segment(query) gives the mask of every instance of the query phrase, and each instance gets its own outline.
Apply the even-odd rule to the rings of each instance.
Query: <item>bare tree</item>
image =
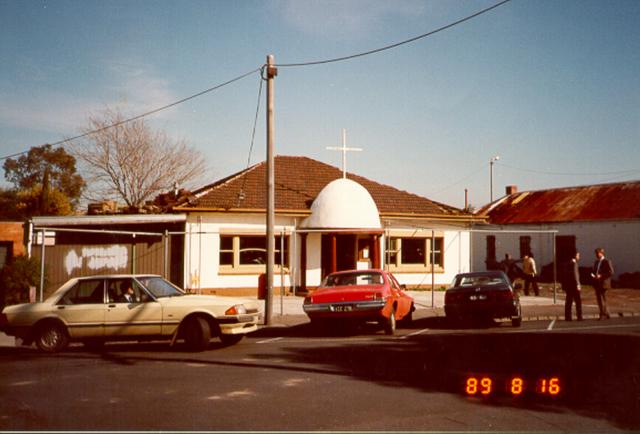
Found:
[[[175,141],[162,131],[155,131],[142,119],[127,122],[120,110],[107,109],[101,113],[90,117],[87,127],[83,129],[83,133],[90,133],[85,141],[71,146],[72,152],[83,165],[83,174],[88,185],[86,199],[91,200],[122,200],[130,207],[139,207],[156,195],[171,188],[176,184],[183,186],[199,180],[205,170],[205,160],[200,152],[188,146],[183,140]]]

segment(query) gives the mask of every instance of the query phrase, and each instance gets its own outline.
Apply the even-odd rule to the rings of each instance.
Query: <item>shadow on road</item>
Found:
[[[345,375],[396,387],[409,387],[423,390],[458,394],[465,398],[468,377],[492,379],[491,392],[486,395],[481,394],[483,387],[478,383],[476,396],[467,398],[482,405],[509,406],[544,411],[564,412],[568,411],[594,418],[606,418],[622,429],[640,429],[640,337],[615,335],[582,334],[504,333],[495,332],[488,334],[471,334],[422,335],[400,342],[382,342],[316,347],[287,348],[290,364],[332,366]],[[514,377],[523,378],[525,390],[519,395],[514,395],[509,388]],[[558,379],[560,392],[556,397],[549,393],[549,381],[552,377]],[[267,359],[272,355],[263,355]]]
[[[75,347],[64,353],[53,356],[42,355],[30,349],[4,347],[0,351],[0,359],[24,360],[30,358],[100,359],[109,363],[128,365],[141,362],[194,363],[212,366],[232,366],[252,370],[246,375],[256,375],[266,369],[339,375],[392,387],[405,387],[423,391],[454,394],[481,405],[518,408],[547,412],[565,413],[569,412],[596,419],[605,419],[621,429],[640,430],[640,336],[611,334],[556,332],[552,333],[528,332],[510,333],[511,328],[489,324],[494,330],[470,334],[463,331],[443,334],[423,334],[404,339],[375,339],[364,342],[345,339],[319,344],[284,341],[277,349],[272,346],[249,346],[249,359],[242,361],[232,355],[238,351],[231,347],[227,356],[218,358],[215,351],[189,355],[178,348],[170,348],[167,343],[149,343],[137,345],[109,344],[99,353],[88,352],[82,347]],[[327,332],[303,325],[280,331],[277,336],[324,336]],[[478,384],[474,397],[468,397],[465,391],[469,377],[491,379],[491,393],[482,394],[488,387]],[[541,388],[540,380],[558,379],[560,394],[553,396]],[[510,389],[510,381],[516,377],[523,378],[523,393],[515,396]],[[417,324],[421,327],[438,328],[443,318],[430,318]],[[210,350],[223,349],[220,344],[212,342]],[[267,338],[272,329],[260,331]],[[248,346],[242,344],[244,355]]]

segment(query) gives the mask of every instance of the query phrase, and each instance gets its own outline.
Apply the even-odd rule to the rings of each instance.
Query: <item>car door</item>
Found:
[[[144,336],[155,336],[161,334],[162,318],[162,305],[149,295],[139,282],[132,278],[121,278],[117,279],[109,279],[107,283],[107,292],[109,297],[105,319],[105,336],[109,337]],[[125,296],[129,287],[133,290],[132,300],[128,301]]]
[[[105,298],[104,279],[97,278],[95,279],[83,279],[78,281],[74,286],[69,289],[56,305],[55,310],[57,315],[66,323],[69,335],[73,338],[95,337],[99,337],[103,336],[104,332],[105,308],[106,310]]]

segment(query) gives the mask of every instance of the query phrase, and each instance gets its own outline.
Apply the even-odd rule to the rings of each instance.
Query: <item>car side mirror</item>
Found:
[[[401,290],[406,291],[407,289],[407,288],[406,284],[400,284],[400,286]]]

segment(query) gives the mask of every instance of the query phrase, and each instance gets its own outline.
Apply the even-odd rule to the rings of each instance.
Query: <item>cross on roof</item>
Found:
[[[327,147],[326,150],[336,150],[342,152],[342,164],[343,178],[346,178],[347,169],[346,168],[346,153],[349,151],[362,151],[362,148],[352,148],[346,146],[346,131],[344,128],[342,131],[342,147]]]

